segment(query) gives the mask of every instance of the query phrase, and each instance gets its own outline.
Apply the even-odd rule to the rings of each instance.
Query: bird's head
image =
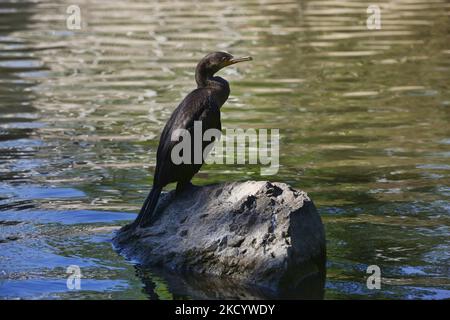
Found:
[[[207,55],[202,59],[200,61],[197,66],[196,71],[196,76],[197,84],[203,80],[213,76],[217,72],[223,68],[240,62],[247,61],[251,61],[252,57],[248,56],[236,58],[232,55],[226,52],[214,52]]]

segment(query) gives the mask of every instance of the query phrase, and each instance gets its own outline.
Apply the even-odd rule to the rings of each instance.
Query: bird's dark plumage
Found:
[[[172,182],[177,182],[177,192],[182,190],[184,186],[188,184],[194,175],[200,170],[202,163],[194,164],[194,152],[191,152],[191,163],[174,164],[171,158],[172,149],[179,141],[172,141],[172,133],[178,129],[187,129],[193,138],[194,121],[202,121],[202,133],[209,129],[216,129],[221,130],[220,109],[228,98],[230,91],[228,83],[225,79],[215,76],[216,72],[225,67],[243,61],[249,61],[252,57],[234,58],[230,53],[220,52],[216,52],[207,55],[199,62],[196,68],[195,79],[197,83],[197,88],[187,95],[174,111],[165,126],[161,135],[157,152],[157,161],[152,189],[146,199],[138,216],[132,226],[145,226],[149,224],[156,206],[163,187]],[[202,150],[211,142],[206,142],[202,146]]]

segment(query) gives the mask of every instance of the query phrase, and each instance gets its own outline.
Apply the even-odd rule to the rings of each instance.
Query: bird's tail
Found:
[[[134,222],[133,225],[137,227],[138,226],[144,227],[145,226],[150,222],[157,204],[160,195],[162,190],[162,187],[154,185],[151,190],[146,199],[138,215],[138,216]]]

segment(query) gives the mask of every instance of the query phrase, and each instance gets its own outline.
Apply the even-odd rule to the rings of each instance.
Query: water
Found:
[[[162,272],[144,270],[116,254],[109,241],[116,229],[132,220],[150,186],[155,160],[156,139],[177,102],[194,87],[193,74],[195,63],[207,52],[224,49],[236,55],[252,55],[255,61],[220,72],[231,82],[232,95],[223,109],[223,128],[280,128],[280,172],[269,179],[288,183],[307,192],[315,201],[326,227],[328,246],[328,270],[325,299],[368,298],[435,299],[450,298],[450,137],[449,132],[450,82],[450,3],[446,1],[405,0],[381,2],[381,30],[366,29],[368,1],[195,1],[81,1],[82,30],[67,30],[65,18],[70,1],[0,1],[0,298],[111,298],[164,299],[197,297],[204,293],[184,293],[182,281]],[[204,167],[194,180],[196,184],[261,178],[258,166],[228,166],[212,165]],[[82,270],[82,291],[66,289],[66,267],[77,264]],[[366,270],[369,265],[381,266],[383,281],[381,290],[366,289]],[[228,288],[212,281],[212,296],[227,296]],[[235,296],[258,297],[258,293],[246,293]]]

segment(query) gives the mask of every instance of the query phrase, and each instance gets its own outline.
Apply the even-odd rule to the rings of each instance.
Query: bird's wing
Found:
[[[219,108],[214,100],[210,96],[205,89],[196,89],[188,95],[186,97],[174,111],[165,126],[161,135],[157,153],[157,165],[155,173],[155,178],[156,178],[164,165],[170,161],[171,152],[174,145],[178,143],[178,140],[172,141],[172,134],[175,130],[180,129],[188,130],[191,134],[191,139],[194,126],[194,121],[207,121],[211,113],[219,112],[219,128],[220,126],[220,113]],[[209,127],[209,123],[205,124]]]

